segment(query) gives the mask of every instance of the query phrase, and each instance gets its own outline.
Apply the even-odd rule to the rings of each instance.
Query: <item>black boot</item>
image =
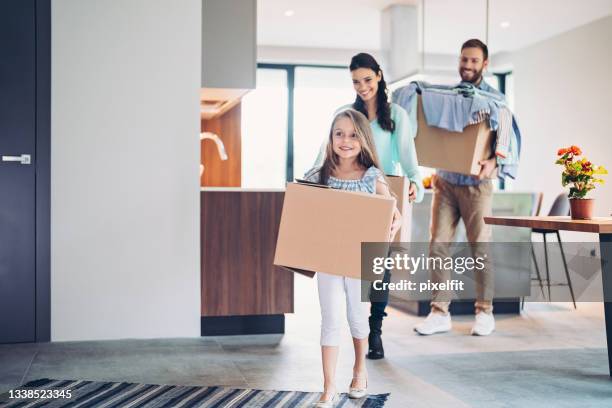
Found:
[[[384,352],[382,340],[381,336],[382,334],[382,319],[374,319],[371,317],[369,317],[369,321],[370,331],[368,339],[368,353],[366,357],[369,359],[375,360],[384,358]]]

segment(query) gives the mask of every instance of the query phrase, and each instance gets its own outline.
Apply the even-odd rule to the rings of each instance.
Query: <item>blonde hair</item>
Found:
[[[361,146],[361,150],[357,158],[358,164],[366,170],[373,166],[381,170],[378,158],[369,121],[362,113],[352,108],[348,108],[337,113],[332,122],[326,147],[324,161],[320,171],[320,183],[327,184],[329,177],[339,164],[339,157],[333,150],[333,132],[335,124],[339,118],[348,118],[352,122],[357,139]]]

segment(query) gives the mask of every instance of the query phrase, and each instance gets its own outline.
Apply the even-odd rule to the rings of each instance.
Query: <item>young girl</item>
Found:
[[[397,104],[388,102],[388,91],[383,72],[375,58],[366,53],[359,53],[352,57],[349,67],[351,78],[356,95],[353,104],[343,106],[338,110],[343,110],[349,107],[361,112],[368,118],[374,144],[380,164],[378,168],[388,175],[405,176],[411,181],[407,200],[420,202],[425,194],[419,170],[414,139],[417,130],[411,128],[407,112]],[[370,331],[368,340],[369,344],[367,359],[379,359],[384,358],[384,350],[382,340],[382,325],[388,300],[388,291],[372,291],[371,304],[369,322]],[[315,165],[320,165],[323,161],[325,146],[324,142]],[[388,271],[384,276],[384,281],[389,281],[390,277]]]
[[[335,383],[335,374],[340,336],[340,324],[343,313],[342,306],[346,302],[348,321],[353,341],[355,356],[352,381],[349,387],[349,398],[361,398],[367,394],[367,373],[365,365],[365,357],[369,330],[368,319],[368,303],[361,302],[361,281],[357,279],[318,273],[317,280],[322,319],[321,330],[321,343],[324,380],[324,390],[316,407],[332,407],[338,399]],[[380,169],[369,122],[364,115],[354,109],[346,109],[335,116],[331,128],[323,162],[320,167],[315,167],[306,173],[305,179],[340,189],[392,196],[385,178]],[[390,234],[390,240],[401,226],[401,216],[396,207]]]

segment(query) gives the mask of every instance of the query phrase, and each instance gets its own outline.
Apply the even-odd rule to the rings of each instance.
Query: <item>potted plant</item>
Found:
[[[558,150],[556,164],[564,166],[562,174],[562,186],[571,185],[568,197],[570,201],[571,215],[572,219],[592,219],[594,199],[586,198],[587,193],[591,190],[595,188],[595,183],[599,183],[603,184],[604,180],[595,176],[607,174],[607,170],[602,166],[594,166],[587,158],[577,159],[582,153],[581,149],[577,146],[572,145],[568,148],[562,148]]]

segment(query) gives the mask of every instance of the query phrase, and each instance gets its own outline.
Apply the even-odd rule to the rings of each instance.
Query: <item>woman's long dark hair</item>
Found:
[[[378,83],[378,89],[376,97],[377,107],[377,119],[379,124],[382,129],[391,132],[393,132],[395,128],[395,124],[391,117],[391,109],[390,104],[388,101],[388,92],[387,87],[382,70],[376,60],[370,54],[364,53],[360,53],[352,57],[349,68],[353,71],[359,68],[364,68],[371,69],[376,74],[380,73],[381,79]],[[360,95],[357,95],[354,103],[353,104],[353,108],[368,117],[368,115],[365,104]]]

